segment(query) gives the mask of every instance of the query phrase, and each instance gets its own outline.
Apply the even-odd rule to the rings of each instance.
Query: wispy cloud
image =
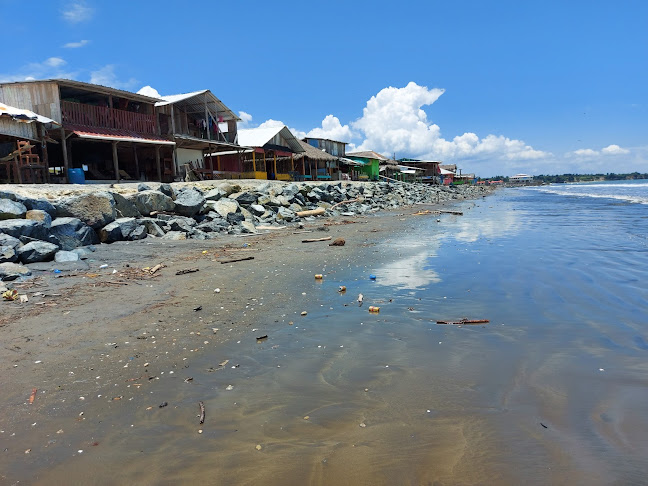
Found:
[[[50,57],[41,62],[30,63],[20,68],[14,73],[0,73],[0,82],[6,82],[53,78],[75,78],[77,74],[66,69],[67,62],[63,58],[57,57]]]
[[[82,41],[75,42],[71,42],[67,43],[62,46],[64,48],[79,48],[83,47],[89,43],[91,41],[87,40],[80,40]]]
[[[239,118],[242,120],[237,125],[241,128],[248,128],[251,121],[252,121],[253,117],[252,115],[244,111],[239,111]]]
[[[630,154],[630,150],[621,147],[615,144],[612,144],[599,150],[588,148],[575,150],[566,154],[567,157],[573,157],[589,159],[604,156],[609,156],[626,155]]]
[[[126,81],[120,80],[115,72],[115,65],[110,64],[105,66],[90,73],[90,83],[121,89],[132,89],[137,83],[137,79],[131,78]]]
[[[88,6],[85,0],[77,0],[73,1],[67,1],[61,12],[63,19],[71,23],[79,23],[87,21],[92,18],[94,11],[91,7]]]

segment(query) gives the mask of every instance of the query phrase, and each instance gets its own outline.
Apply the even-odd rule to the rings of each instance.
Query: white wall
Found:
[[[178,169],[180,169],[185,163],[192,162],[194,163],[194,167],[204,167],[203,154],[201,150],[178,148],[177,151],[177,155]]]

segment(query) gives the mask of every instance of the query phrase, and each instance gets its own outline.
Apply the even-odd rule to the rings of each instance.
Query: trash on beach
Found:
[[[249,257],[248,257],[233,259],[222,261],[219,262],[222,264],[232,263],[250,260],[254,260],[255,257],[251,256]]]
[[[441,324],[462,325],[485,324],[491,322],[487,319],[470,319],[464,318],[457,321],[453,321],[439,320],[436,321],[437,324]]]
[[[302,311],[301,314],[301,316],[306,316],[307,314],[307,312],[306,311]]]
[[[334,241],[329,244],[329,246],[344,246],[345,244],[345,239],[343,238],[336,238]]]
[[[370,280],[376,280],[377,276],[376,278],[376,275],[370,274],[369,277]]]
[[[257,342],[260,342],[264,340],[268,339],[268,335],[267,334],[265,335],[261,335],[263,336],[256,337]]]
[[[415,213],[411,213],[414,215],[424,215],[439,214],[439,212],[437,211],[426,210],[422,210]]]
[[[255,447],[256,450],[258,451],[262,450],[262,446],[258,444]]]
[[[318,209],[300,211],[296,212],[296,216],[301,217],[299,218],[313,216],[317,216],[325,214],[326,210],[323,208],[316,208]]]
[[[98,268],[103,269],[108,268],[108,264],[103,264]]]
[[[321,274],[315,274],[314,278],[318,280],[319,280],[323,279],[323,275]]]
[[[154,274],[161,269],[165,267],[165,265],[163,264],[158,264],[153,267],[149,269],[148,270],[148,271],[150,274]]]
[[[198,272],[199,270],[198,268],[195,268],[191,269],[186,269],[178,271],[175,275],[181,275]]]
[[[198,306],[194,308],[193,311],[197,312],[198,311],[202,310],[202,306]]]
[[[231,385],[228,385],[225,389],[225,390],[230,391],[234,389],[234,386],[230,384]]]
[[[162,402],[159,406],[159,408],[163,408],[169,405],[168,404],[167,402]]]
[[[540,424],[541,426],[546,429],[548,428],[545,424],[541,423]]]
[[[6,290],[2,295],[4,300],[11,301],[15,301],[18,296],[18,291],[14,289],[10,290]]]
[[[379,313],[380,311],[380,307],[376,306],[369,306],[368,311],[374,313]]]
[[[463,212],[459,211],[447,210],[440,210],[439,213],[449,214],[456,215],[463,215]]]
[[[340,286],[339,285],[338,292],[343,293],[347,291],[346,286]]]
[[[362,305],[363,301],[363,294],[360,293],[358,296],[357,302],[358,300],[359,305]]]
[[[205,419],[205,407],[203,402],[201,401],[199,401],[200,419],[199,423],[202,424],[204,423]]]
[[[214,293],[219,293],[221,292],[220,288],[216,288],[215,290],[214,288]]]
[[[193,377],[188,377],[186,378],[185,378],[184,382],[187,383],[191,382],[193,381]]]
[[[37,391],[37,388],[33,388],[29,399],[29,404],[33,404],[34,403]]]
[[[318,242],[331,240],[333,238],[329,236],[329,237],[318,238],[308,239],[302,240],[302,243]]]

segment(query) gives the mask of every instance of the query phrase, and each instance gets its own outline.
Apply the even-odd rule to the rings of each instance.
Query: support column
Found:
[[[60,130],[61,136],[61,145],[63,157],[64,167],[64,179],[66,183],[69,183],[68,177],[69,161],[68,162],[67,145],[65,135],[65,131],[62,127]]]
[[[254,149],[253,152],[253,171],[256,172],[256,159],[255,155],[256,153]]]
[[[135,143],[133,143],[132,146],[135,164],[136,172],[135,178],[136,180],[140,180],[139,162]]]
[[[274,175],[276,181],[277,179],[277,159],[276,152],[273,152],[274,156],[273,166],[274,168]]]
[[[160,155],[160,146],[156,144],[155,149],[156,166],[157,170],[157,177],[159,182],[162,182],[161,160]]]
[[[119,168],[117,149],[117,142],[113,140],[112,145],[112,151],[114,170],[117,182],[120,182],[121,178],[120,179]]]
[[[220,155],[217,155],[217,169],[220,173],[221,170],[220,157]]]

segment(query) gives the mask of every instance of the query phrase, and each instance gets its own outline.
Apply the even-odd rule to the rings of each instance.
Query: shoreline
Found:
[[[419,209],[451,208],[452,204],[420,204],[361,216],[316,219],[302,230],[286,226],[271,232],[247,237],[225,236],[206,241],[149,239],[98,246],[87,269],[64,272],[58,278],[45,270],[19,285],[31,297],[27,304],[4,303],[0,329],[6,344],[0,352],[5,372],[0,380],[3,410],[7,410],[0,427],[0,437],[9,449],[0,462],[9,477],[24,480],[25,464],[47,477],[52,466],[64,463],[92,437],[92,421],[101,416],[117,422],[120,407],[128,403],[139,408],[147,386],[173,386],[191,370],[192,362],[246,336],[261,323],[269,331],[304,318],[299,314],[312,304],[298,292],[302,279],[312,280],[314,273],[324,273],[370,260],[373,244],[407,229],[419,218],[433,218],[437,215],[413,216]],[[328,242],[301,243],[302,238],[343,237],[347,241],[344,247],[328,246]],[[167,266],[152,275],[140,270],[162,263]],[[220,260],[254,256],[254,260],[223,264]],[[197,268],[198,272],[177,276],[178,271]],[[37,389],[33,405],[28,403],[33,388]],[[33,296],[41,291],[46,297]]]

